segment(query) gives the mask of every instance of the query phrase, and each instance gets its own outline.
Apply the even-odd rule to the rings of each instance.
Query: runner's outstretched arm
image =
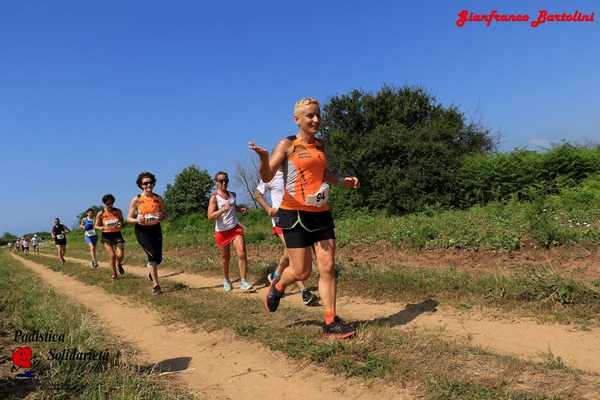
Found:
[[[265,182],[270,182],[286,157],[289,149],[292,143],[289,139],[285,138],[280,141],[273,152],[272,156],[270,158],[267,150],[257,145],[253,142],[249,142],[249,149],[257,153],[260,159],[260,164],[259,171],[261,179]]]

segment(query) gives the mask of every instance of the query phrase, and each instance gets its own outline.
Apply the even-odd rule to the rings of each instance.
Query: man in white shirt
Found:
[[[34,254],[39,254],[38,241],[37,233],[36,235],[35,233],[31,240],[31,243],[33,247]]]
[[[273,235],[277,235],[281,240],[284,245],[284,252],[280,258],[278,266],[276,270],[268,275],[269,282],[281,275],[282,271],[289,266],[289,258],[285,244],[282,229],[277,226],[277,211],[283,199],[284,191],[284,185],[283,172],[279,170],[270,182],[266,183],[261,180],[256,189],[255,193],[255,197],[257,201],[266,212],[272,219],[272,231]],[[317,296],[304,286],[304,282],[298,281],[297,284],[300,287],[304,304],[308,306],[318,305],[318,300]],[[265,196],[270,191],[271,205],[266,201]]]

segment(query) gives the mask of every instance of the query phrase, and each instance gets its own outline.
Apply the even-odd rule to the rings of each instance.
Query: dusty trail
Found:
[[[335,377],[316,367],[306,368],[306,364],[289,360],[284,355],[270,352],[258,344],[240,341],[233,336],[224,332],[194,332],[182,324],[168,327],[161,324],[159,313],[150,308],[128,305],[127,298],[107,294],[103,289],[85,284],[64,274],[53,271],[40,264],[10,254],[60,292],[86,307],[102,320],[108,330],[117,337],[133,345],[142,352],[139,356],[151,363],[157,363],[162,370],[171,368],[182,373],[174,374],[193,391],[212,399],[307,399],[391,399],[412,399],[408,392],[396,387],[377,385],[368,386],[356,381]]]
[[[433,302],[425,301],[414,305],[399,303],[380,303],[354,297],[343,297],[338,299],[339,312],[344,318],[372,323],[384,323],[399,329],[408,326],[415,326],[437,330],[443,329],[447,334],[456,337],[469,338],[471,344],[503,354],[512,355],[523,359],[541,361],[550,352],[556,357],[560,357],[567,366],[594,373],[600,374],[600,328],[595,328],[585,331],[578,330],[574,327],[556,324],[543,325],[528,319],[496,319],[474,310],[460,311],[450,307],[438,306]],[[218,279],[183,272],[167,268],[160,268],[161,278],[183,283],[192,288],[211,288],[222,293],[222,288]],[[144,267],[126,266],[127,273],[145,277],[148,273]],[[232,295],[253,296],[261,300],[265,289],[261,289],[254,293],[244,293],[234,288]],[[290,295],[283,302],[305,308],[299,295]],[[76,258],[67,257],[68,260],[79,262],[87,266],[89,261]],[[108,268],[107,263],[101,263],[101,267]]]

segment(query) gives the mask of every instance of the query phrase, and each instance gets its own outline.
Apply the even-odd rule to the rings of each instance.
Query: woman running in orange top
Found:
[[[265,308],[272,313],[276,310],[287,286],[297,281],[305,281],[311,273],[313,248],[316,256],[319,273],[319,293],[325,308],[323,332],[326,337],[343,338],[354,336],[356,331],[353,326],[342,321],[336,314],[335,232],[333,219],[328,206],[329,184],[342,184],[346,187],[359,188],[359,183],[357,177],[348,177],[341,179],[329,171],[323,145],[315,136],[320,127],[321,120],[319,102],[311,98],[303,98],[296,103],[294,109],[294,119],[299,128],[298,134],[280,140],[271,157],[267,150],[251,142],[248,146],[260,156],[260,178],[266,182],[271,180],[279,168],[283,169],[285,191],[283,200],[278,212],[278,226],[282,228],[290,259],[290,267],[284,270],[280,278],[273,280],[264,300]]]
[[[156,183],[156,178],[151,172],[143,172],[138,175],[136,184],[143,191],[132,198],[130,204],[128,212],[128,222],[135,224],[135,229],[136,239],[145,252],[148,260],[147,265],[149,272],[148,278],[153,282],[152,295],[158,295],[162,293],[158,277],[158,266],[162,261],[162,245],[163,241],[162,230],[160,222],[166,218],[166,213],[163,199],[153,191]]]
[[[102,199],[105,208],[97,214],[96,219],[95,228],[102,232],[102,236],[101,240],[107,253],[109,254],[112,271],[112,280],[118,279],[117,270],[122,276],[125,272],[122,266],[124,256],[124,245],[125,241],[120,231],[125,223],[121,209],[113,207],[116,198],[111,194],[106,194]]]

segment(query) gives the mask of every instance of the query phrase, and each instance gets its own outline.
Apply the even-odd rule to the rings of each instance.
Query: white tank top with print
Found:
[[[236,211],[236,198],[235,193],[229,191],[229,198],[225,199],[217,193],[216,196],[217,206],[219,210],[226,204],[230,204],[231,208],[225,212],[220,216],[216,220],[215,231],[220,232],[231,230],[237,226],[239,222],[237,218]]]

